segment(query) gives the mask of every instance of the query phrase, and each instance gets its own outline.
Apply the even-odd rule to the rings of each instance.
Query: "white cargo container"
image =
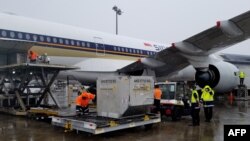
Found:
[[[153,99],[154,81],[152,77],[146,76],[116,76],[118,77],[99,78],[97,81],[97,110],[98,116],[116,118],[138,114],[146,114],[148,105],[152,105],[153,103]]]

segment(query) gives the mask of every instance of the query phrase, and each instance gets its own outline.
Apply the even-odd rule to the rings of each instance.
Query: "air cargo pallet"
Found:
[[[72,131],[70,130],[82,131],[94,134],[100,134],[119,130],[124,129],[141,126],[145,126],[147,128],[151,128],[153,124],[161,122],[161,120],[160,115],[156,114],[135,115],[133,116],[125,117],[117,119],[106,117],[97,116],[96,113],[92,113],[88,115],[84,115],[80,117],[57,117],[53,116],[52,119],[52,125],[61,127],[65,127],[65,131]]]

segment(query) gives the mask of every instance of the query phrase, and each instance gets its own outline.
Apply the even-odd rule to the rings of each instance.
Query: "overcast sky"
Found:
[[[250,10],[250,0],[173,0],[0,0],[0,11],[9,12],[28,17],[77,26],[109,33],[115,34],[115,12],[111,9],[116,4],[123,12],[121,16],[119,16],[119,34],[130,37],[149,40],[169,44],[175,42],[181,41],[202,31],[215,25],[216,21],[228,19]],[[250,40],[248,40],[223,51],[227,53],[248,54],[250,55]]]

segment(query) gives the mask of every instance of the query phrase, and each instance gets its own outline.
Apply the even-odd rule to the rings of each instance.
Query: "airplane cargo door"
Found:
[[[96,55],[99,56],[105,56],[105,46],[103,42],[103,39],[99,37],[94,37],[95,44],[96,48]]]

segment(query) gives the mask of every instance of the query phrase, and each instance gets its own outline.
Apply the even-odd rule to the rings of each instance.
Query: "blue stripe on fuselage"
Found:
[[[98,52],[102,53],[103,51],[102,49],[104,49],[106,53],[110,54],[114,54],[128,56],[138,57],[142,57],[155,54],[156,52],[131,48],[126,47],[103,44],[93,42],[77,40],[64,38],[52,36],[23,32],[15,31],[10,30],[0,29],[0,36],[1,38],[5,38],[30,41],[36,42],[38,45],[47,46],[45,47],[61,48],[75,50],[94,52]],[[99,48],[103,48],[98,50],[97,46],[99,46]]]

